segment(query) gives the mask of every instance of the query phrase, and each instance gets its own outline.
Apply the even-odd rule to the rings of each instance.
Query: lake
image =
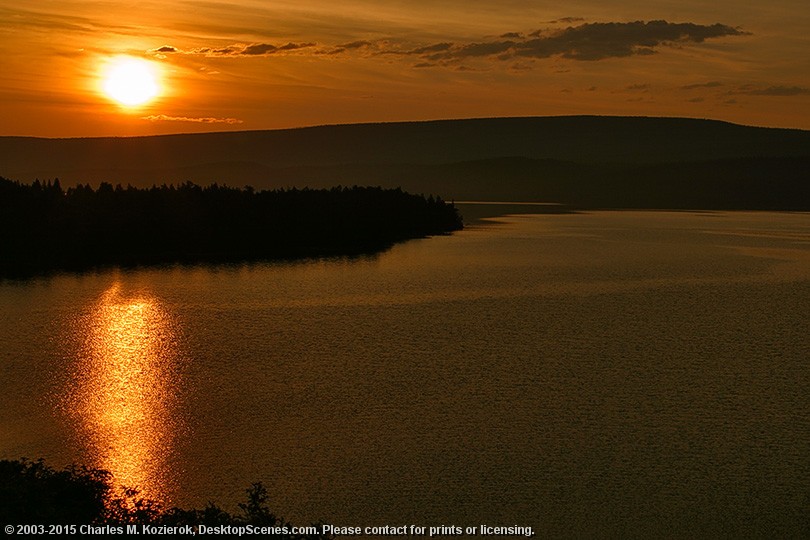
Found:
[[[374,257],[279,263],[110,270],[0,283],[0,458],[42,457],[57,468],[73,462],[110,469],[119,481],[168,504],[201,507],[211,499],[234,511],[251,482],[262,481],[270,492],[272,510],[299,525],[321,520],[341,526],[382,525],[531,526],[539,537],[801,536],[810,528],[810,215],[798,213],[625,212],[548,215],[516,214],[486,220],[453,235],[408,241]]]

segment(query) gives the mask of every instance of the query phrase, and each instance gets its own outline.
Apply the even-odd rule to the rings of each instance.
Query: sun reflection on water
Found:
[[[176,483],[176,470],[171,465],[171,455],[182,424],[177,413],[177,396],[179,356],[174,322],[156,297],[142,294],[127,298],[117,283],[104,292],[82,323],[84,337],[69,403],[70,412],[78,424],[82,446],[94,466],[111,471],[116,484],[139,489],[142,496],[169,503]]]

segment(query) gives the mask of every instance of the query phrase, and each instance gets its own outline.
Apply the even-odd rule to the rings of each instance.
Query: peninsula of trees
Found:
[[[357,255],[379,251],[401,240],[447,233],[463,227],[456,207],[438,198],[408,194],[399,189],[361,187],[322,189],[289,189],[257,191],[249,187],[239,189],[215,184],[205,187],[190,183],[156,186],[143,189],[101,183],[97,190],[85,184],[63,190],[59,181],[24,184],[0,178],[0,276],[27,275],[61,269],[83,269],[100,265],[130,265],[181,262],[219,262]]]

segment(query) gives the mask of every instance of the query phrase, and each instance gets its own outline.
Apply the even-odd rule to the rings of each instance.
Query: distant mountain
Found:
[[[283,130],[170,135],[149,137],[56,139],[0,137],[0,176],[22,181],[59,178],[63,184],[110,182],[140,186],[189,181],[261,188],[346,185],[400,186],[409,191],[436,194],[448,199],[549,200],[584,206],[715,206],[728,198],[728,183],[742,177],[747,191],[733,199],[758,208],[761,193],[770,193],[768,208],[807,195],[810,131],[760,128],[701,119],[579,116],[562,117],[503,118],[325,126]],[[684,189],[695,189],[705,197],[687,197]]]

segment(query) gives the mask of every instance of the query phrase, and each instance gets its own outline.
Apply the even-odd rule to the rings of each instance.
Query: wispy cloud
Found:
[[[405,54],[414,55],[422,55],[429,54],[438,53],[451,50],[453,48],[453,44],[448,42],[443,42],[434,44],[420,47],[406,51]]]
[[[404,45],[405,41],[392,38],[374,41],[358,40],[332,45],[319,45],[314,42],[307,42],[279,44],[267,43],[237,44],[224,47],[201,47],[182,51],[168,44],[149,52],[156,54],[184,54],[214,57],[244,57],[289,54],[337,55],[342,54],[420,56],[419,66],[429,63],[457,64],[467,59],[488,58],[503,60],[526,58],[540,59],[558,57],[580,61],[596,61],[605,59],[654,54],[662,46],[701,43],[708,39],[745,35],[745,31],[723,24],[703,25],[692,23],[675,23],[659,20],[651,21],[586,23],[561,29],[551,28],[536,30],[527,34],[520,32],[505,32],[496,39],[455,43],[443,42]],[[577,17],[554,22],[576,22]]]
[[[211,57],[220,56],[230,56],[234,57],[245,56],[265,56],[288,53],[294,51],[311,48],[316,46],[315,42],[297,43],[290,42],[279,45],[267,43],[239,44],[216,48],[206,47],[201,47],[188,50],[182,50],[173,46],[165,45],[147,52],[154,54],[166,54],[199,55]]]
[[[580,17],[565,17],[551,21],[549,22],[553,24],[562,23],[569,24],[575,22],[579,22],[584,21],[584,18]]]
[[[337,47],[347,49],[356,49],[373,45],[370,41],[362,40],[358,40],[351,42],[342,44]]]
[[[0,27],[12,27],[16,29],[25,29],[49,32],[56,31],[83,34],[91,34],[110,31],[126,34],[131,34],[143,29],[138,27],[104,22],[100,17],[85,17],[62,12],[55,12],[41,11],[24,7],[11,7],[10,2],[7,6],[0,6]],[[36,6],[32,2],[30,6]]]
[[[232,118],[196,117],[185,117],[162,115],[153,115],[141,117],[142,120],[146,120],[152,122],[185,122],[194,123],[217,124],[240,124],[244,122],[240,119]]]
[[[686,85],[680,87],[681,90],[689,90],[705,88],[714,88],[723,86],[723,83],[716,81],[710,81],[703,83],[698,83]]]
[[[784,96],[782,97],[797,96],[810,95],[810,88],[797,86],[790,86],[776,85],[763,88],[746,88],[736,93],[751,95],[766,96]]]

